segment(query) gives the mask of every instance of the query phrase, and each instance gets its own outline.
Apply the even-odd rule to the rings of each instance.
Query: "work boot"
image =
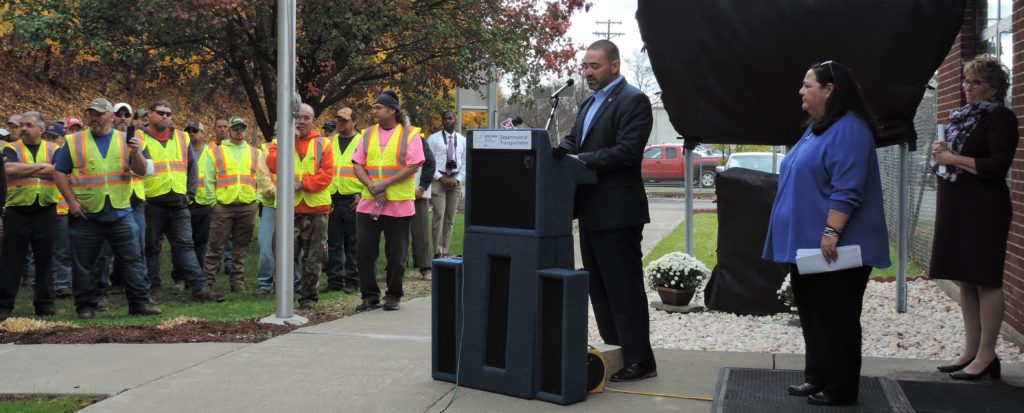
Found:
[[[195,291],[192,293],[192,297],[193,301],[206,302],[220,302],[224,301],[224,297],[213,290],[212,287],[207,286],[201,290]]]
[[[424,268],[420,270],[420,271],[422,279],[426,281],[431,281],[432,273],[430,268]]]
[[[386,311],[394,311],[399,309],[400,297],[396,296],[387,295],[384,299],[383,309]]]
[[[100,297],[97,301],[96,311],[107,311],[109,307],[109,301],[107,297]]]
[[[324,293],[332,291],[340,291],[344,289],[345,288],[341,285],[336,284],[328,283],[324,288],[319,291],[323,293]]]
[[[173,288],[178,291],[184,291],[186,288],[185,281],[183,280],[175,280],[173,284]]]
[[[160,288],[153,288],[150,292],[150,301],[154,304],[158,304],[162,301],[163,295],[162,289]]]
[[[300,304],[299,308],[302,310],[314,310],[315,308],[316,302],[314,301],[301,301]]]
[[[73,296],[73,293],[71,289],[66,287],[61,287],[63,288],[58,288],[56,291],[56,298],[63,299],[69,298]]]
[[[80,319],[91,319],[95,317],[95,309],[91,308],[81,308],[77,310],[77,314]]]
[[[35,314],[38,316],[51,316],[56,315],[56,308],[52,303],[47,305],[37,306],[35,309]]]
[[[268,296],[272,294],[272,291],[268,289],[264,289],[260,288],[258,294],[259,296],[264,297]]]
[[[379,299],[364,299],[355,309],[357,312],[361,312],[371,310],[377,308],[380,304]]]
[[[129,315],[149,316],[156,315],[160,315],[162,312],[151,304],[149,303],[142,303],[144,304],[134,305],[130,306],[128,311]]]
[[[244,293],[247,289],[247,288],[244,283],[245,282],[238,280],[240,281],[231,281],[230,284],[230,288],[231,292],[236,293]]]
[[[351,294],[355,293],[358,289],[355,285],[348,284],[350,285],[347,285],[343,286],[341,290],[346,294]]]

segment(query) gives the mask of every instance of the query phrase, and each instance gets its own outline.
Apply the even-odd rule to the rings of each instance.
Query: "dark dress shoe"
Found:
[[[807,397],[814,394],[819,392],[824,388],[822,386],[806,382],[798,385],[791,385],[787,388],[790,395]]]
[[[957,380],[964,380],[971,381],[980,379],[987,375],[991,375],[992,378],[997,380],[1000,379],[1001,373],[1001,368],[998,357],[995,357],[984,370],[979,373],[975,374],[968,373],[962,370],[956,372],[950,373],[950,378]]]
[[[614,382],[624,382],[640,380],[657,376],[656,363],[652,360],[644,362],[639,362],[630,364],[611,376],[610,380]]]
[[[847,399],[833,398],[822,391],[811,395],[807,399],[808,404],[813,405],[829,406],[850,405],[856,403],[856,397]]]
[[[956,364],[945,365],[937,366],[937,370],[944,373],[952,373],[963,369],[969,365],[974,360],[974,356],[972,358],[963,363],[958,365]]]

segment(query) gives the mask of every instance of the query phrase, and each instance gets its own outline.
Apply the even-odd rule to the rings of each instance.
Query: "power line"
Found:
[[[606,21],[597,21],[596,23],[599,25],[605,25],[605,32],[598,31],[592,33],[603,38],[609,40],[617,36],[625,35],[624,33],[618,32],[611,32],[611,25],[616,24],[620,25],[623,23],[620,21],[613,21],[610,20]]]

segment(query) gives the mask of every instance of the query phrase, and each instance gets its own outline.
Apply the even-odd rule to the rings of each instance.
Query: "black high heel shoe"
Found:
[[[992,378],[996,380],[1000,379],[1001,373],[1001,369],[998,357],[995,357],[983,371],[977,374],[971,374],[963,371],[963,370],[952,373],[950,373],[950,378],[957,380],[966,380],[971,381],[980,379],[987,375],[991,375]]]
[[[945,365],[937,366],[937,370],[943,373],[951,373],[962,370],[975,360],[973,356],[972,358],[963,363],[958,365],[956,364]]]

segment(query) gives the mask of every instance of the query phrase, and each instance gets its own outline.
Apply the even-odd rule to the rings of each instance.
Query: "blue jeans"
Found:
[[[109,243],[114,259],[114,269],[123,275],[124,290],[130,306],[149,304],[149,293],[146,281],[146,268],[138,240],[139,228],[133,216],[126,216],[111,222],[103,222],[72,217],[69,220],[69,235],[72,257],[72,275],[76,309],[95,309],[99,295],[98,281],[95,275],[95,266],[105,243]]]
[[[112,285],[117,284],[122,284],[123,274],[112,272],[110,267],[113,262],[113,253],[110,247],[110,244],[105,242],[102,249],[93,273],[98,283],[99,297],[109,297],[109,293]],[[138,241],[141,251],[145,251],[146,222],[145,211],[145,203],[140,202],[133,206],[132,218],[134,219],[139,229]],[[147,276],[144,280],[147,292],[150,288],[150,283]]]
[[[188,208],[184,206],[171,206],[152,203],[147,205],[145,214],[147,223],[146,240],[146,258],[151,289],[161,289],[160,262],[161,237],[165,235],[171,248],[171,254],[173,269],[180,271],[191,289],[197,291],[204,289],[207,285],[196,255],[192,235],[191,217]]]
[[[54,253],[53,274],[54,285],[55,289],[66,288],[71,288],[71,258],[69,240],[68,215],[58,215],[56,218],[56,229],[54,235],[54,245],[55,249]]]
[[[273,247],[273,240],[276,217],[276,208],[263,205],[260,212],[260,220],[258,230],[257,239],[260,252],[257,270],[257,276],[258,288],[262,290],[272,290],[274,283],[275,257]],[[298,291],[301,281],[301,264],[295,266],[294,270],[295,278],[295,291]]]

